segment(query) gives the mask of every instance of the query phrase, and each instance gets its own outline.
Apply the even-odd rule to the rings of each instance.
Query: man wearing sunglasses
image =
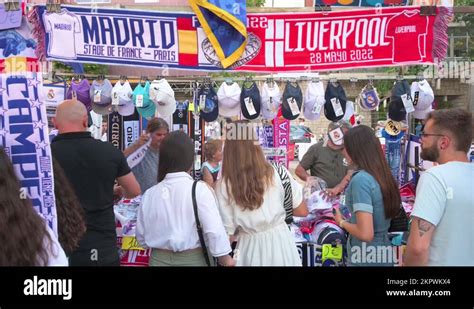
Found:
[[[422,174],[416,190],[416,197],[409,237],[404,260],[405,265],[412,266],[426,265],[431,266],[474,266],[474,225],[472,221],[474,217],[474,164],[470,163],[467,156],[472,140],[472,113],[464,109],[435,110],[429,114],[421,135],[421,159],[435,162],[440,164],[432,168]]]

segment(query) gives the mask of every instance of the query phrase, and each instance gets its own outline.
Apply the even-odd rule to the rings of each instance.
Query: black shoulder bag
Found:
[[[209,258],[209,257],[206,244],[204,239],[202,227],[199,219],[197,206],[196,195],[196,188],[198,181],[199,180],[195,180],[192,187],[192,198],[194,214],[198,233],[199,238],[201,246],[207,264],[210,268],[211,264]]]
[[[408,231],[408,226],[409,220],[407,215],[403,207],[402,205],[397,216],[391,219],[391,223],[388,232],[404,232]]]

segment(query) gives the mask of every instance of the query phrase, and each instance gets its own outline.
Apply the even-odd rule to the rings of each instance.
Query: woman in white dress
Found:
[[[216,186],[216,194],[218,199],[220,213],[228,235],[238,234],[238,239],[234,257],[237,266],[302,266],[294,239],[285,221],[284,199],[285,195],[284,189],[277,170],[266,161],[262,150],[257,141],[245,136],[241,139],[237,138],[227,139],[224,148],[222,175]],[[302,188],[294,179],[289,172],[285,169],[291,181],[293,212],[293,216],[306,216],[308,212],[306,205],[303,201]],[[245,122],[237,121],[234,125],[240,125]]]

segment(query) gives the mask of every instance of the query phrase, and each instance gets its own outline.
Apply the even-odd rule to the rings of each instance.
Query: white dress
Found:
[[[216,193],[219,204],[220,213],[225,227],[228,234],[232,235],[238,230],[238,240],[236,249],[234,252],[234,258],[237,266],[302,266],[302,262],[300,257],[293,237],[285,221],[285,212],[283,204],[284,200],[284,189],[277,171],[275,169],[273,184],[265,191],[263,204],[258,209],[252,210],[244,210],[236,205],[234,201],[229,201],[226,186],[222,180],[218,182],[216,188]],[[293,201],[293,208],[298,207],[302,201],[302,186],[289,174],[291,181]]]

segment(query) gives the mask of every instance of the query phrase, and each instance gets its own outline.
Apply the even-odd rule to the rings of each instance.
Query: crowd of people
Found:
[[[194,143],[185,133],[178,131],[170,132],[167,122],[157,117],[149,121],[145,132],[137,142],[122,152],[109,143],[93,139],[87,129],[88,115],[84,105],[74,100],[67,100],[58,106],[54,123],[59,133],[51,144],[54,167],[55,189],[58,224],[58,239],[33,208],[30,201],[19,197],[20,185],[8,156],[0,147],[0,216],[4,248],[0,253],[0,266],[58,265],[83,266],[120,266],[113,208],[115,196],[130,198],[143,194],[138,212],[136,237],[143,248],[151,248],[150,266],[301,266],[302,262],[286,220],[288,214],[284,206],[289,204],[293,216],[304,217],[309,214],[301,185],[286,168],[268,163],[256,139],[250,137],[208,141],[204,147],[206,161],[202,167],[203,181],[195,181],[190,174],[194,166],[195,154]],[[472,139],[472,113],[461,109],[431,111],[421,132],[422,158],[439,164],[422,174],[418,185],[404,261],[404,265],[474,265],[474,228],[470,222],[474,215],[473,195],[474,167],[467,157]],[[327,138],[309,149],[294,172],[304,182],[309,175],[319,177],[327,182],[326,199],[345,194],[344,204],[352,215],[347,219],[338,208],[334,208],[335,222],[349,234],[346,250],[350,260],[351,248],[365,243],[369,246],[390,246],[388,232],[391,221],[400,212],[401,200],[398,185],[381,150],[381,145],[372,128],[362,125],[352,128],[347,122],[331,123]],[[129,158],[142,148],[144,157],[131,167]],[[348,263],[355,266],[393,266],[388,263]]]

